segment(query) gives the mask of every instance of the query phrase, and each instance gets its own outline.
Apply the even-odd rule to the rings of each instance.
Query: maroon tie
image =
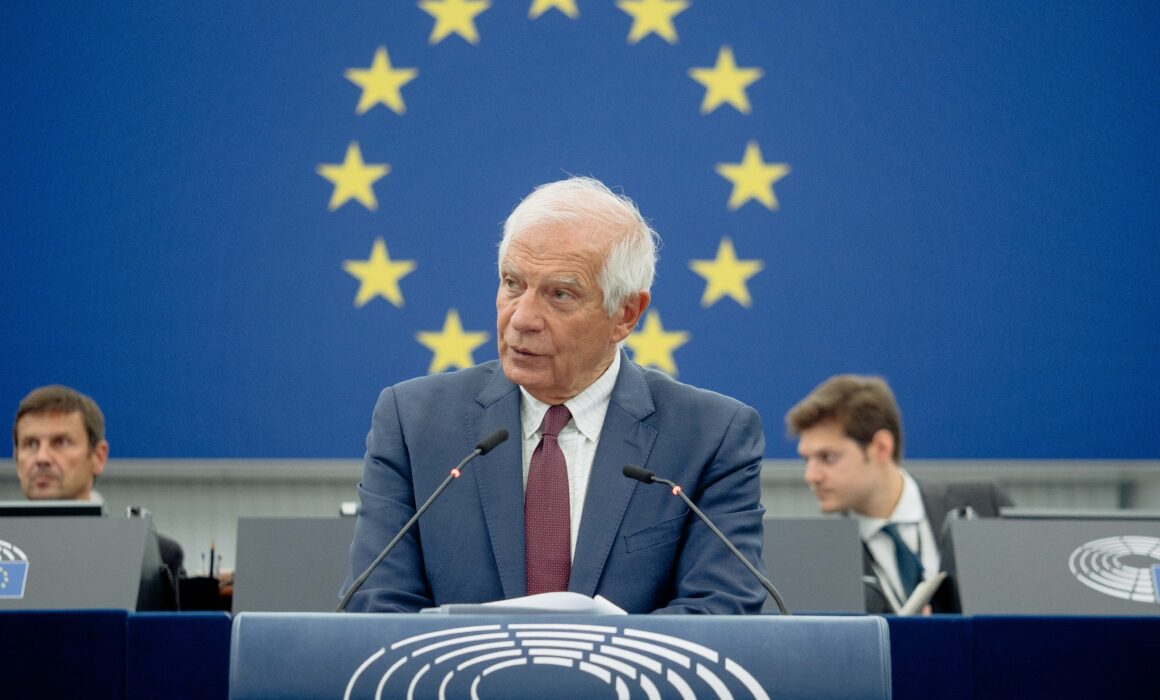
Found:
[[[563,404],[549,407],[542,425],[542,439],[532,454],[525,496],[525,540],[527,595],[556,591],[567,591],[571,566],[569,487],[566,461],[557,441],[559,433],[572,417],[569,411]]]

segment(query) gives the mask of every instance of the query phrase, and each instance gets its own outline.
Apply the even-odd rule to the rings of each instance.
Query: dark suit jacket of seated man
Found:
[[[650,247],[648,276],[612,315],[616,330],[608,334],[609,314],[597,311],[582,325],[576,324],[575,308],[602,303],[595,280],[609,250],[606,244],[590,256],[584,247],[585,227],[539,219],[524,233],[518,232],[507,255],[501,243],[501,281],[497,301],[499,360],[451,373],[417,378],[383,390],[375,407],[359,493],[361,506],[351,550],[351,571],[344,592],[475,443],[504,427],[512,438],[472,462],[366,581],[346,609],[361,611],[412,611],[447,603],[480,603],[526,595],[524,451],[531,449],[520,419],[526,392],[546,404],[559,405],[619,365],[595,449],[577,528],[573,511],[574,551],[566,590],[602,596],[631,613],[758,613],[765,598],[764,589],[668,488],[623,477],[624,465],[638,464],[678,483],[752,563],[761,568],[762,520],[760,471],[765,442],[758,413],[736,400],[677,382],[665,374],[636,366],[618,346],[646,308],[655,250]],[[538,189],[509,218],[504,237],[527,202],[541,195],[566,208],[575,197],[593,199],[602,207],[613,194],[594,180],[575,178]],[[583,362],[598,354],[593,376],[545,373],[543,358]],[[553,278],[573,280],[557,290]]]

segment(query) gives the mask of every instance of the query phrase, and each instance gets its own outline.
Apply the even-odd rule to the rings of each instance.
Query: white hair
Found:
[[[547,224],[559,224],[577,227],[584,226],[611,235],[613,242],[599,272],[598,280],[603,293],[605,310],[611,318],[628,297],[651,289],[655,274],[659,236],[643,217],[635,203],[626,196],[617,194],[595,178],[574,176],[567,179],[539,186],[515,207],[503,225],[503,236],[498,248],[498,261],[501,271],[510,243],[516,238],[532,228]]]

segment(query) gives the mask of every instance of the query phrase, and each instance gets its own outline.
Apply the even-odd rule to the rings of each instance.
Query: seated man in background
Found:
[[[944,520],[954,511],[990,518],[999,515],[999,509],[1013,503],[997,485],[987,482],[950,483],[919,481],[902,469],[902,429],[900,413],[894,395],[884,380],[872,376],[840,375],[826,380],[790,410],[784,419],[790,435],[799,438],[798,453],[807,463],[804,476],[824,513],[847,513],[858,519],[863,545],[864,573],[869,577],[866,592],[867,611],[875,613],[892,612],[907,600],[919,582],[945,571],[949,574],[930,601],[932,612],[961,612],[954,577],[953,553],[944,532]]]
[[[97,404],[88,396],[65,386],[53,385],[32,390],[20,403],[13,426],[14,456],[22,489],[28,500],[73,500],[103,503],[104,499],[94,488],[95,480],[105,469],[110,447],[104,436],[104,416]],[[183,574],[183,551],[178,542],[158,534],[161,559],[169,571],[171,583],[175,586],[178,576]]]

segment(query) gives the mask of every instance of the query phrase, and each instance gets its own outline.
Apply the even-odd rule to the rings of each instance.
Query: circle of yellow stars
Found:
[[[718,162],[713,170],[733,186],[725,207],[733,213],[753,200],[772,212],[780,209],[773,185],[790,173],[789,164],[765,161],[758,141],[749,139],[739,162]],[[686,74],[705,89],[699,112],[705,116],[727,104],[745,116],[753,112],[746,90],[765,75],[761,67],[739,67],[732,46],[720,46],[713,66],[691,67]],[[407,113],[402,89],[421,75],[417,67],[394,67],[386,45],[377,47],[367,68],[348,68],[342,75],[362,91],[354,111],[361,117],[381,105],[400,117]],[[691,259],[689,268],[706,281],[700,305],[707,308],[728,297],[746,309],[753,305],[747,282],[764,268],[763,260],[739,259],[731,238],[721,237],[714,259]],[[315,171],[334,186],[327,209],[334,212],[353,200],[371,212],[379,208],[373,185],[392,171],[389,163],[366,162],[357,141],[350,142],[342,163],[321,163]],[[391,260],[384,238],[377,237],[367,260],[345,260],[342,268],[360,283],[353,304],[360,309],[380,296],[399,309],[405,304],[400,281],[419,266],[415,260]],[[415,339],[433,353],[429,374],[474,365],[473,352],[489,340],[486,332],[465,330],[456,308],[447,310],[441,330],[417,332]],[[679,41],[675,19],[692,6],[691,0],[618,0],[615,5],[632,19],[626,41],[635,45],[653,34],[672,45]],[[641,327],[624,341],[637,363],[677,375],[674,352],[692,338],[688,332],[665,330],[658,309],[647,312]],[[428,40],[433,46],[454,35],[474,46],[482,41],[475,20],[492,6],[491,0],[420,0],[417,7],[435,20]],[[573,21],[581,16],[575,0],[530,0],[528,19],[536,20],[553,9]]]

